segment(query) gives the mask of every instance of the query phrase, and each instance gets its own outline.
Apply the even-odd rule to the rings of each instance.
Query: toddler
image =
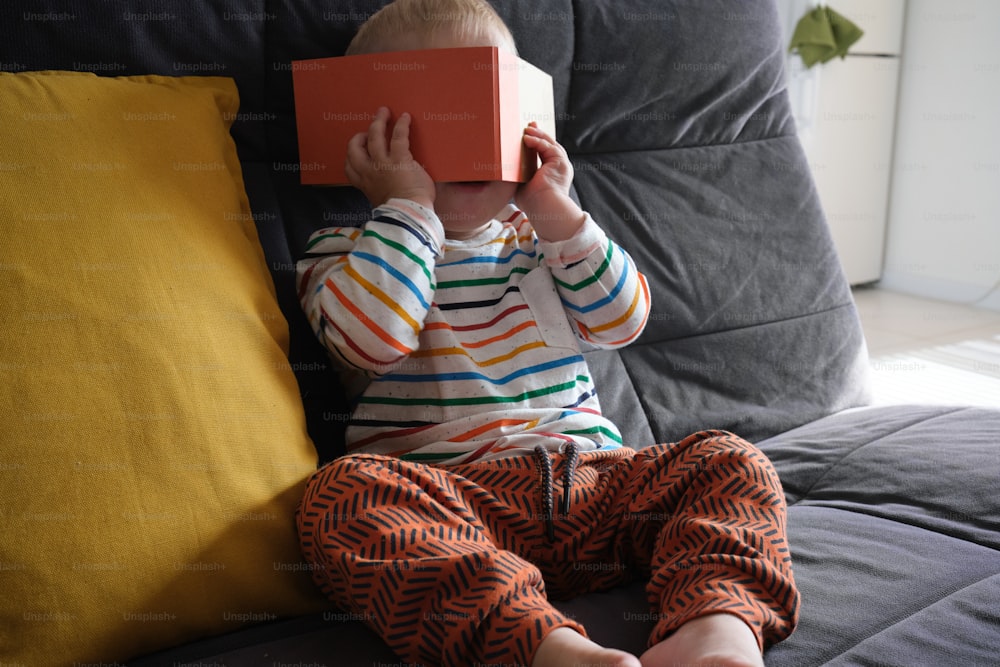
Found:
[[[785,506],[780,484],[767,459],[754,446],[729,433],[707,430],[675,443],[634,450],[624,446],[616,426],[604,417],[581,350],[624,346],[640,335],[649,312],[648,286],[631,259],[568,195],[573,169],[563,147],[533,124],[524,130],[524,145],[537,153],[542,164],[529,182],[435,182],[409,152],[410,110],[378,109],[368,130],[349,141],[346,174],[375,206],[371,220],[359,228],[330,228],[315,233],[298,268],[300,299],[318,336],[341,366],[365,376],[347,432],[349,454],[320,468],[310,479],[297,516],[302,547],[320,587],[338,604],[362,616],[405,661],[430,665],[493,665],[645,667],[675,665],[762,665],[762,648],[789,635],[796,621],[798,602],[785,535]],[[396,0],[372,16],[360,29],[347,53],[493,45],[516,52],[513,37],[498,15],[483,0]],[[656,622],[647,651],[639,657],[589,641],[582,626],[553,608],[547,597],[568,597],[613,586],[642,575]]]

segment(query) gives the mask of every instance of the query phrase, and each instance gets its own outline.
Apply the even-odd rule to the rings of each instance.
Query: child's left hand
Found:
[[[515,203],[528,217],[539,236],[548,241],[556,241],[570,238],[581,226],[585,218],[583,212],[569,195],[574,171],[565,149],[553,138],[532,122],[524,131],[524,145],[537,152],[542,163],[531,179],[519,186],[515,196]]]

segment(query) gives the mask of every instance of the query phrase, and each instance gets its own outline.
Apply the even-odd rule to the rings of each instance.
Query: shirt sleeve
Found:
[[[373,211],[373,218],[361,227],[338,227],[319,230],[310,237],[305,257],[297,263],[297,279],[299,299],[315,333],[335,358],[372,376],[383,375],[415,349],[435,290],[434,268],[436,259],[442,254],[444,231],[434,211],[408,200],[392,199]]]
[[[574,236],[563,241],[551,242],[539,240],[539,247],[554,278],[564,308],[571,319],[576,324],[577,334],[581,339],[597,347],[609,349],[625,346],[637,338],[645,327],[650,311],[649,291],[645,277],[638,271],[632,259],[622,247],[612,241],[588,214],[584,223]]]

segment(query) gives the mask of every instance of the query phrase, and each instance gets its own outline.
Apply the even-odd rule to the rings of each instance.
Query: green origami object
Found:
[[[791,40],[789,51],[797,51],[806,67],[810,68],[817,63],[824,63],[838,56],[845,57],[850,46],[860,39],[864,32],[850,20],[827,6],[815,8],[806,13],[797,24]]]

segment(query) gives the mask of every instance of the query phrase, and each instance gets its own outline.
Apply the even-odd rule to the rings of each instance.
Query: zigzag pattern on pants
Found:
[[[376,455],[352,455],[332,462],[312,475],[298,513],[301,544],[318,586],[339,605],[365,619],[404,660],[432,665],[529,664],[536,647],[553,628],[567,626],[585,633],[584,628],[552,607],[547,598],[567,597],[609,588],[638,577],[648,580],[647,594],[656,622],[649,644],[659,642],[686,621],[710,613],[735,613],[754,629],[762,648],[789,635],[797,619],[798,600],[785,533],[785,502],[777,476],[765,456],[751,444],[730,433],[705,430],[679,442],[637,450],[623,448],[582,453],[576,474],[569,515],[550,517],[540,515],[537,469],[529,455],[440,468]],[[546,538],[545,519],[555,522],[555,541]],[[553,477],[560,480],[564,461],[556,454]]]

